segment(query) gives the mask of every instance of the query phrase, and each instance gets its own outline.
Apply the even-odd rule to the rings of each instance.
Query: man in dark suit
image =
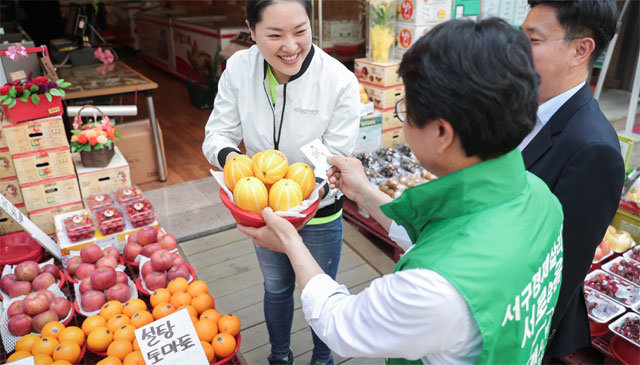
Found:
[[[615,31],[617,11],[613,3],[605,1],[529,1],[531,9],[521,28],[531,41],[535,67],[542,79],[539,91],[538,119],[533,131],[520,144],[526,168],[546,182],[563,206],[564,216],[564,263],[559,300],[552,320],[545,358],[566,356],[576,350],[590,345],[590,334],[583,289],[583,281],[588,271],[596,249],[617,209],[624,178],[624,165],[616,132],[600,110],[586,81],[590,69],[597,58],[607,46]]]

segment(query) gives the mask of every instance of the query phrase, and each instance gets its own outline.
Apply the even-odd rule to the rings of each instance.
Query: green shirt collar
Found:
[[[496,206],[513,199],[522,194],[527,186],[526,174],[521,153],[517,148],[505,155],[485,161],[442,177],[430,182],[405,190],[401,196],[392,202],[381,206],[383,213],[405,228],[413,242],[417,242],[419,234],[428,223],[435,221],[470,214]]]
[[[272,103],[275,105],[276,97],[276,88],[278,84],[279,84],[272,71],[270,66],[268,64],[267,67],[267,71],[270,89],[270,94]]]

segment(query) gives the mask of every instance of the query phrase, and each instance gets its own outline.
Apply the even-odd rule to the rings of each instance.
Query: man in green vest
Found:
[[[334,351],[345,357],[386,357],[388,362],[526,364],[540,364],[546,343],[551,319],[557,300],[562,268],[562,210],[558,201],[541,180],[525,170],[518,144],[531,130],[536,120],[538,77],[533,66],[529,40],[502,20],[494,18],[476,22],[453,20],[437,26],[419,40],[403,57],[399,72],[405,84],[406,96],[396,107],[408,144],[422,166],[440,177],[436,180],[408,189],[394,201],[368,182],[359,160],[333,156],[328,160],[334,167],[328,171],[330,183],[366,210],[387,230],[405,230],[413,244],[398,262],[393,273],[372,281],[370,287],[355,295],[323,273],[312,257],[293,226],[267,209],[262,213],[268,226],[258,229],[238,226],[240,230],[254,239],[254,243],[287,254],[297,279],[305,317],[319,337]]]

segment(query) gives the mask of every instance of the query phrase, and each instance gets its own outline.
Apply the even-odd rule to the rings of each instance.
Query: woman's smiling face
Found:
[[[296,74],[300,71],[302,63],[310,50],[312,42],[312,36],[309,18],[303,5],[293,1],[280,1],[262,9],[259,23],[257,22],[254,29],[250,29],[252,38],[256,43],[261,53],[272,69],[278,81],[283,84],[288,81],[290,77]]]

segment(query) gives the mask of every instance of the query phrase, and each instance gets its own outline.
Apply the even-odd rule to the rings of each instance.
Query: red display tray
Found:
[[[21,231],[0,236],[0,271],[6,264],[16,264],[28,260],[32,260],[38,262],[43,258],[43,249],[38,242],[27,233],[23,231]]]
[[[59,96],[52,96],[52,100],[49,102],[43,94],[38,105],[33,104],[31,101],[25,102],[18,100],[13,108],[9,108],[5,105],[3,105],[4,114],[9,121],[15,124],[26,121],[48,117],[56,115],[62,115],[63,111],[61,99]]]

